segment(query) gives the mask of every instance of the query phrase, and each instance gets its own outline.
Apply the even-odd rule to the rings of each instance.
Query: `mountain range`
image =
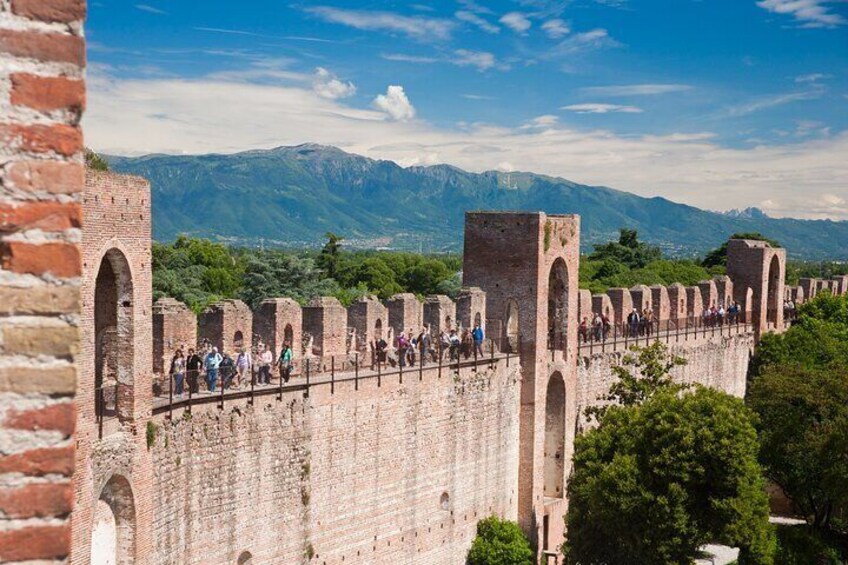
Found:
[[[344,236],[350,246],[430,251],[460,251],[462,246],[464,212],[470,210],[541,210],[551,213],[579,213],[582,218],[582,245],[588,252],[592,244],[617,239],[619,227],[637,228],[641,239],[662,247],[670,256],[696,255],[717,246],[735,232],[759,232],[782,243],[792,257],[810,260],[848,259],[848,221],[772,219],[755,207],[723,213],[707,211],[658,197],[647,198],[601,186],[586,186],[563,179],[527,172],[467,172],[449,165],[401,167],[394,162],[367,158],[327,146],[309,144],[238,153],[183,156],[157,154],[140,157],[106,157],[112,170],[144,176],[151,181],[154,239],[167,242],[182,233],[240,244],[297,247],[319,245],[328,231]]]

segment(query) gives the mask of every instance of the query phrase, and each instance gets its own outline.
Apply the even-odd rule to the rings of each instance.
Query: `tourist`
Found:
[[[473,347],[473,338],[470,331],[465,327],[462,332],[461,341],[461,352],[465,359],[467,359],[471,356]]]
[[[445,354],[449,354],[451,345],[451,333],[446,329],[441,332],[440,337],[440,349],[439,353],[440,357],[440,361],[443,360]]]
[[[475,326],[471,333],[473,340],[474,353],[475,357],[483,357],[483,351],[482,347],[484,339],[484,333],[482,327],[478,322]]]
[[[603,320],[600,314],[595,313],[593,317],[592,324],[592,336],[595,341],[601,341],[603,336]]]
[[[258,384],[270,384],[271,368],[273,364],[273,353],[269,346],[265,345],[259,355],[258,380]]]
[[[189,390],[190,394],[197,394],[199,391],[199,383],[198,378],[203,367],[203,361],[200,355],[196,355],[194,348],[189,348],[186,362],[186,366]]]
[[[375,346],[376,354],[376,359],[378,367],[386,362],[387,356],[388,344],[382,336],[377,339]]]
[[[236,372],[235,365],[231,357],[228,353],[224,353],[223,358],[219,366],[219,373],[221,381],[222,390],[230,388]]]
[[[422,365],[426,363],[427,355],[431,353],[431,341],[428,327],[425,325],[422,329],[417,338],[417,344]]]
[[[281,350],[277,363],[282,381],[288,383],[291,376],[293,353],[289,343],[285,342]]]
[[[606,314],[602,316],[603,334],[603,340],[606,341],[608,337],[610,331],[612,327],[611,321]]]
[[[579,325],[578,333],[580,340],[584,343],[588,342],[589,338],[589,327],[588,318],[584,316]]]
[[[207,385],[210,392],[215,392],[218,375],[218,369],[223,358],[219,353],[217,347],[213,346],[210,352],[206,356],[203,363],[206,370]]]
[[[653,311],[649,306],[644,309],[642,314],[643,318],[642,322],[644,329],[644,334],[650,337],[653,333]]]
[[[629,333],[631,337],[637,337],[639,328],[640,317],[637,309],[633,308],[631,312],[627,318],[627,322],[629,329]]]
[[[399,366],[402,368],[406,366],[407,349],[409,348],[409,343],[407,338],[405,334],[401,331],[398,335],[396,342],[398,357]]]
[[[450,360],[459,360],[459,351],[461,347],[461,341],[455,329],[450,330],[449,340],[450,346],[449,345]]]
[[[410,328],[407,334],[407,339],[409,346],[407,350],[408,362],[409,366],[415,366],[416,360],[416,355],[417,339],[414,337],[413,330]]]
[[[170,375],[172,379],[173,393],[179,396],[183,394],[185,372],[186,368],[186,362],[181,349],[177,349],[172,359],[170,370]]]
[[[236,368],[237,374],[235,387],[237,388],[241,386],[241,384],[247,382],[245,380],[250,373],[252,366],[252,356],[250,352],[243,348],[241,348],[236,361]]]

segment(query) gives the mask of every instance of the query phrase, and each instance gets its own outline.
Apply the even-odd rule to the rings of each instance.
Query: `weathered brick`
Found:
[[[2,262],[5,269],[19,273],[27,273],[37,275],[43,275],[49,273],[57,277],[78,277],[81,273],[81,261],[79,247],[74,243],[56,242],[38,244],[16,241],[2,243]]]
[[[71,157],[82,151],[83,147],[83,141],[81,129],[74,125],[59,124],[55,125],[39,125],[5,124],[0,126],[0,142],[21,152],[36,154],[54,152],[62,156]]]
[[[21,529],[16,529],[0,531],[0,562],[7,562],[52,559],[64,558],[70,551],[70,530],[68,524],[62,525],[50,525],[25,527]]]
[[[75,354],[78,349],[78,328],[71,326],[41,327],[37,326],[21,326],[9,325],[2,328],[3,344],[3,349],[8,352],[13,352],[20,355],[36,356],[40,355],[59,356],[69,356]]]
[[[14,408],[9,410],[2,425],[8,429],[13,429],[33,431],[43,430],[60,431],[66,436],[70,436],[74,430],[76,418],[75,404],[65,402],[47,406],[42,408],[20,411]]]
[[[84,20],[86,13],[86,8],[84,0],[11,0],[11,6],[12,12],[19,16],[47,22],[70,23],[75,21]]]
[[[76,390],[77,375],[75,366],[64,366],[40,368],[26,366],[14,367],[0,367],[0,392],[10,392],[23,394],[32,393],[39,393],[55,395],[73,395]]]
[[[21,473],[28,476],[42,476],[50,474],[57,474],[70,477],[74,469],[74,449],[70,446],[58,448],[39,448],[20,453],[0,457],[0,473]]]
[[[86,59],[84,40],[78,36],[53,33],[38,33],[5,29],[0,31],[0,51],[8,53],[13,56],[32,59],[44,62],[53,62],[68,63],[83,67]]]
[[[62,77],[45,77],[23,73],[11,74],[12,87],[11,96],[12,105],[23,106],[42,111],[49,111],[61,109],[69,109],[79,112],[83,111],[86,98],[84,81]]]
[[[19,161],[11,164],[7,170],[7,179],[16,189],[34,192],[46,192],[52,194],[74,194],[83,191],[85,179],[85,168],[81,163],[67,162],[43,161]]]
[[[70,483],[36,483],[24,485],[18,488],[0,488],[0,509],[8,518],[19,519],[38,517],[60,517],[70,513],[73,500],[73,492]]]
[[[80,293],[78,287],[67,285],[60,286],[50,285],[43,285],[30,288],[6,287],[0,287],[0,313],[24,315],[25,314],[68,314],[78,312],[80,305]]]
[[[81,208],[79,204],[74,202],[65,203],[51,202],[28,201],[19,203],[0,203],[0,232],[10,232],[25,229],[40,229],[44,231],[60,231],[81,226]]]

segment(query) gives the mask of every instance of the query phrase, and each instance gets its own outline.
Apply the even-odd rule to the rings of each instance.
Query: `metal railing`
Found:
[[[642,345],[646,346],[655,341],[659,341],[668,344],[710,336],[732,336],[752,331],[752,326],[747,320],[744,312],[721,315],[712,315],[691,316],[677,319],[651,320],[641,319],[633,323],[624,322],[585,326],[581,324],[578,328],[578,343],[581,352],[592,354],[596,352],[614,351],[620,348],[626,349],[633,345]]]
[[[193,406],[216,403],[222,410],[227,400],[246,399],[252,405],[257,397],[275,395],[280,402],[286,392],[302,392],[306,398],[315,386],[329,386],[331,394],[335,394],[336,384],[353,382],[354,390],[359,390],[361,381],[375,381],[379,388],[386,379],[396,379],[399,384],[410,378],[422,381],[426,372],[435,372],[438,378],[451,373],[458,374],[463,367],[476,372],[482,367],[492,368],[503,361],[508,367],[517,357],[515,340],[488,338],[478,345],[462,343],[444,347],[439,341],[426,350],[417,347],[412,355],[408,350],[402,358],[399,351],[393,348],[384,353],[375,350],[374,355],[357,351],[342,355],[318,356],[308,357],[293,365],[290,371],[284,372],[275,364],[268,384],[259,382],[259,372],[256,366],[249,372],[249,381],[233,388],[229,369],[218,369],[216,388],[212,391],[205,371],[186,371],[183,387],[183,394],[179,394],[179,379],[173,374],[164,376],[154,389],[154,401],[153,414],[167,414],[171,417],[175,409],[183,409],[190,414]]]

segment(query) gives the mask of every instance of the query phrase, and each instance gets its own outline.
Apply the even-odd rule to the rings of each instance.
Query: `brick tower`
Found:
[[[786,254],[785,248],[772,248],[766,241],[735,239],[728,241],[727,262],[727,274],[733,282],[733,291],[735,299],[742,305],[745,311],[750,311],[757,339],[767,331],[783,331],[783,306]]]
[[[555,550],[563,541],[565,505],[565,483],[569,472],[578,408],[576,404],[576,374],[579,252],[580,222],[577,215],[549,215],[539,212],[474,212],[466,214],[464,258],[464,284],[481,288],[486,294],[486,309],[490,326],[517,327],[523,377],[521,390],[518,503],[518,521],[542,553]]]

